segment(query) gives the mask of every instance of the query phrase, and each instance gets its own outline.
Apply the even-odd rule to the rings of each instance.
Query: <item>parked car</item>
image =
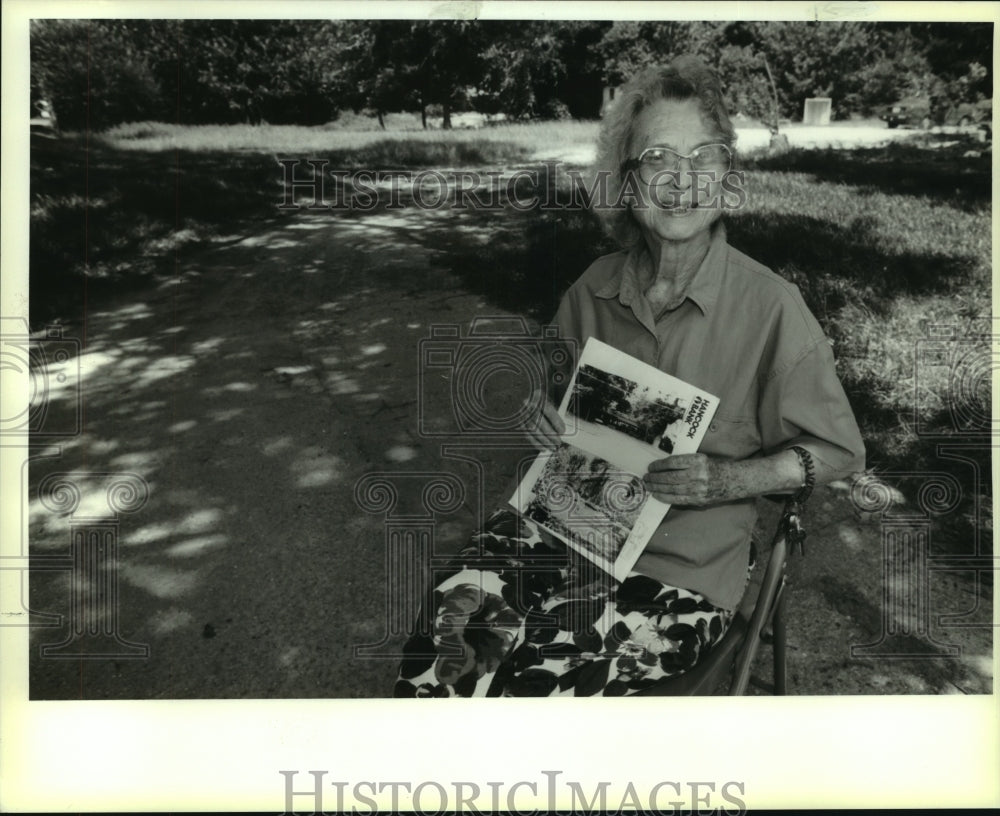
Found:
[[[886,107],[884,111],[880,114],[880,118],[884,120],[889,128],[895,128],[901,125],[919,127],[929,129],[933,123],[931,116],[931,106],[929,98],[909,97],[900,100]]]
[[[891,129],[901,126],[919,127],[926,130],[935,125],[968,127],[974,125],[986,130],[988,137],[991,133],[992,115],[992,99],[986,99],[973,103],[960,103],[956,105],[943,106],[938,99],[933,102],[926,97],[909,97],[900,100],[886,107],[880,116]]]

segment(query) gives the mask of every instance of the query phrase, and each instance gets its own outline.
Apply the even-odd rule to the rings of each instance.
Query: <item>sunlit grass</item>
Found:
[[[175,150],[196,151],[247,151],[285,153],[295,155],[312,152],[355,151],[381,143],[406,143],[425,146],[434,145],[445,152],[460,144],[488,156],[493,150],[501,158],[517,155],[527,155],[557,146],[592,144],[596,135],[597,122],[558,121],[524,124],[499,124],[477,129],[420,129],[419,120],[399,122],[389,118],[385,131],[370,127],[370,123],[352,128],[342,127],[309,127],[278,125],[212,125],[192,126],[150,122],[119,125],[100,135],[100,140],[111,148],[155,152]]]
[[[992,309],[990,156],[967,156],[965,144],[949,151],[923,152],[911,146],[893,145],[880,150],[799,152],[748,169],[748,205],[733,218],[732,242],[797,285],[834,345],[840,376],[862,419],[873,467],[878,468],[913,459],[924,446],[914,432],[915,418],[919,415],[924,426],[947,431],[955,397],[948,367],[921,365],[918,359],[920,345],[945,330],[989,359],[989,327]]]

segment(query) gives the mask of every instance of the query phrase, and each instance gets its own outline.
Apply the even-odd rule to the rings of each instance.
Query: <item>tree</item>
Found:
[[[328,46],[336,37],[337,24],[325,21],[203,20],[109,20],[75,21],[46,20],[33,23],[31,43],[33,95],[51,99],[65,127],[99,129],[124,121],[149,119],[190,123],[213,122],[295,122],[309,124],[328,121],[336,110],[332,79],[336,50]]]
[[[656,62],[656,55],[651,43],[651,24],[631,21],[615,21],[605,33],[595,49],[601,60],[602,68],[602,78],[606,86],[617,87],[623,84],[645,67]]]
[[[311,21],[225,20],[186,20],[181,24],[177,40],[177,77],[175,83],[180,117],[184,122],[222,121],[258,124],[264,121],[285,123],[296,122],[307,124],[329,121],[336,108],[328,92],[329,72],[323,47],[332,30],[329,24]]]
[[[595,57],[596,46],[613,23],[605,21],[562,21],[554,24],[553,34],[559,44],[558,56],[564,68],[556,89],[556,96],[573,118],[598,118],[600,114],[604,82],[601,67]]]
[[[653,64],[663,64],[682,54],[695,54],[713,66],[718,62],[721,24],[717,23],[696,21],[648,21],[644,22],[616,21],[605,31],[595,50],[602,61],[604,83],[613,87],[621,85],[647,66]]]
[[[718,68],[731,109],[765,120],[776,131],[781,117],[798,117],[808,96],[831,96],[836,117],[870,113],[895,99],[912,95],[928,97],[935,111],[992,97],[992,24],[827,22],[575,21],[351,20],[198,20],[36,20],[31,23],[32,101],[49,100],[64,127],[101,129],[123,121],[150,119],[188,123],[217,122],[326,122],[344,107],[373,110],[384,128],[385,111],[421,111],[425,125],[430,108],[439,108],[447,129],[453,111],[465,105],[522,119],[599,115],[602,86],[618,86],[648,64],[665,62],[682,53],[695,53]]]
[[[424,117],[428,105],[437,104],[442,107],[442,128],[451,129],[451,114],[457,103],[464,101],[467,88],[478,84],[482,77],[483,67],[481,56],[485,40],[480,23],[464,20],[413,21],[410,25],[408,49],[412,65],[412,84]]]
[[[914,23],[909,26],[913,38],[918,42],[932,73],[954,93],[963,97],[954,99],[954,103],[971,102],[992,97],[993,23]]]
[[[720,75],[724,77],[727,106],[732,113],[739,113],[766,122],[773,135],[778,133],[781,104],[771,70],[765,56],[752,45],[729,44],[720,51]]]
[[[739,22],[728,24],[722,31],[724,44],[721,49],[720,71],[727,86],[727,96],[736,109],[767,122],[773,133],[777,133],[780,117],[797,118],[803,109],[805,99],[812,97],[831,97],[835,117],[844,117],[867,105],[870,88],[865,70],[873,64],[872,56],[879,53],[880,34],[878,28],[868,23],[846,22]],[[883,82],[878,86],[886,96],[885,83],[893,68],[883,64],[879,69]]]
[[[337,56],[340,64],[337,87],[343,91],[345,100],[356,110],[368,107],[375,112],[384,128],[384,113],[391,110],[412,110],[421,112],[422,122],[426,129],[428,106],[441,105],[444,129],[451,128],[451,112],[464,101],[467,87],[476,85],[481,80],[482,70],[481,54],[483,38],[479,24],[468,21],[411,21],[385,20],[355,23],[344,30],[347,40],[338,50]]]
[[[905,97],[916,96],[929,97],[939,81],[932,73],[921,43],[913,36],[911,26],[902,24],[886,24],[871,28],[869,37],[870,49],[869,60],[858,71],[854,79],[854,87],[848,91],[843,102],[844,107],[864,115],[871,115],[884,106]]]
[[[336,38],[329,43],[334,65],[330,75],[330,85],[341,106],[351,108],[356,112],[366,108],[374,112],[381,128],[385,127],[384,114],[389,111],[416,110],[418,106],[412,87],[411,75],[413,68],[408,48],[409,25],[407,21],[381,20],[377,21],[351,21],[340,24]]]
[[[918,24],[852,22],[743,22],[726,25],[722,33],[724,42],[720,70],[731,100],[759,112],[763,112],[764,81],[744,68],[752,55],[767,61],[773,77],[780,116],[798,118],[808,97],[825,96],[832,98],[834,118],[845,118],[854,113],[870,115],[882,105],[908,95],[933,96],[940,93],[956,101],[974,101],[992,93],[990,72],[976,66],[992,65],[991,26],[987,24]]]
[[[145,52],[139,47],[137,33],[143,21],[87,20],[37,20],[31,22],[31,72],[32,94],[35,99],[48,99],[64,129],[102,129],[120,122],[163,117],[163,98],[155,73]]]
[[[592,73],[586,76],[586,69],[567,61],[575,46],[576,38],[584,29],[564,23],[522,22],[492,23],[485,31],[487,44],[483,56],[483,72],[477,88],[474,103],[477,109],[486,113],[504,113],[509,119],[566,118],[572,114],[562,95],[573,84],[569,80],[571,70],[576,68],[575,77],[592,88],[594,102],[600,100],[600,82]]]

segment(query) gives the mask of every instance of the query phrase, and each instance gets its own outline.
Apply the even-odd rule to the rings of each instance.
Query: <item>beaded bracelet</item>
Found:
[[[793,495],[792,500],[800,504],[808,500],[815,485],[815,471],[812,456],[806,449],[800,446],[793,446],[789,449],[795,452],[797,456],[805,474],[805,480],[801,488],[797,493]]]

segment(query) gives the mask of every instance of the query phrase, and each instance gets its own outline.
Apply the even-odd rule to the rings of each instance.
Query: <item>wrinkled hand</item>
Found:
[[[651,463],[644,477],[646,488],[656,499],[669,504],[700,507],[731,499],[733,491],[731,462],[712,458],[700,453],[671,455]]]
[[[529,420],[529,425],[526,430],[526,435],[531,443],[541,449],[555,449],[561,442],[560,436],[565,432],[565,423],[559,415],[556,407],[546,398],[539,396],[533,396],[526,401],[525,405],[536,406],[541,402],[543,406],[542,411]]]

